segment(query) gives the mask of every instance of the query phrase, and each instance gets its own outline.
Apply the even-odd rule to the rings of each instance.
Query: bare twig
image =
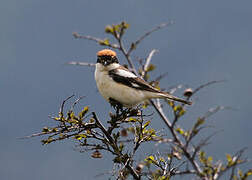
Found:
[[[145,75],[148,69],[148,67],[150,63],[150,61],[151,61],[154,54],[155,53],[159,51],[155,49],[153,49],[149,54],[144,65],[143,71],[141,75],[143,77],[145,77]]]
[[[98,126],[102,131],[104,133],[108,140],[111,144],[111,146],[112,144],[114,149],[118,151],[118,148],[115,147],[117,147],[115,143],[113,138],[112,137],[101,123],[96,115],[96,113],[94,112],[92,112],[93,117],[95,120]]]
[[[157,105],[153,100],[150,100],[150,102],[154,108],[158,113],[161,118],[165,123],[170,130],[171,124],[170,120],[166,117],[162,110],[162,108]]]
[[[68,132],[72,132],[77,130],[81,130],[78,132],[86,130],[90,130],[90,129],[98,127],[95,125],[97,124],[92,123],[88,123],[86,124],[84,125],[86,126],[78,127],[80,126],[72,127],[67,127],[67,129],[63,128],[65,129],[62,129],[62,131],[56,132],[58,133],[54,135],[58,135],[59,133],[63,133],[67,131]],[[26,139],[39,136],[52,134],[55,133],[50,131],[48,132],[43,132],[35,133],[31,135],[22,137],[17,138],[19,139]],[[57,128],[59,128],[58,126]]]
[[[171,22],[165,23],[163,23],[146,32],[146,33],[139,37],[139,39],[138,39],[134,42],[132,44],[128,52],[128,55],[130,55],[132,51],[136,48],[138,44],[148,36],[154,32],[158,30],[168,26],[169,25],[175,24],[174,23],[172,20]]]
[[[75,61],[72,61],[68,62],[65,64],[72,65],[85,66],[94,67],[95,65],[95,63],[79,62]]]
[[[63,101],[60,108],[59,112],[63,117],[63,113],[65,102],[67,101],[76,95],[74,95],[74,94],[70,96],[64,100]]]
[[[201,85],[195,89],[192,93],[192,95],[193,95],[199,91],[200,90],[204,88],[213,84],[219,83],[226,82],[226,80],[213,80],[215,81],[211,81]]]
[[[168,72],[166,72],[162,74],[157,77],[156,77],[154,81],[159,81],[164,78],[164,77],[168,75]]]
[[[196,171],[192,170],[186,170],[184,171],[178,171],[174,172],[174,175],[179,175],[192,174],[196,174]]]
[[[124,47],[124,44],[123,44],[121,36],[117,35],[118,36],[115,36],[119,44],[119,47],[121,48],[119,48],[126,58],[127,61],[132,71],[136,74],[137,74],[137,72],[132,60],[129,54],[129,50],[128,53]]]
[[[154,54],[155,53],[159,51],[155,49],[153,49],[149,54],[146,60],[144,67],[144,71],[146,72],[151,60],[152,60],[152,58]]]
[[[72,104],[71,111],[73,111],[75,106],[79,101],[85,97],[86,96],[81,96]]]
[[[76,32],[73,32],[72,35],[77,39],[84,39],[93,41],[99,44],[100,44],[105,41],[102,39],[91,36],[88,36],[80,35]],[[108,43],[108,44],[105,45],[107,46],[115,49],[119,49],[119,46],[116,44],[112,44]]]
[[[226,106],[218,106],[215,108],[211,108],[207,111],[203,117],[200,117],[205,119],[208,118],[213,115],[219,111],[227,109],[232,109],[232,107]]]
[[[49,134],[51,133],[49,132],[38,132],[40,133],[35,133],[31,135],[23,137],[18,137],[18,139],[26,139],[30,138],[44,135]]]
[[[143,128],[142,130],[143,126],[143,116],[142,116],[141,117],[141,121],[139,122],[140,126],[139,125],[140,129],[139,131],[135,130],[136,135],[135,136],[135,142],[134,140],[135,145],[133,149],[133,151],[132,155],[133,157],[136,151],[139,147],[143,139],[142,140],[143,136]],[[142,113],[141,111],[141,116],[142,114]]]

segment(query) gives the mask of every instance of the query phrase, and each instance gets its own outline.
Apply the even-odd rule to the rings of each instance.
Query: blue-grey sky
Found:
[[[134,59],[146,57],[150,50],[155,48],[160,51],[152,58],[158,69],[151,74],[156,77],[163,72],[168,72],[168,76],[161,81],[161,87],[166,88],[174,85],[183,84],[193,88],[208,81],[226,79],[226,83],[214,85],[201,91],[195,98],[195,103],[183,120],[182,125],[189,127],[196,118],[204,113],[207,109],[218,105],[231,106],[238,110],[222,111],[209,119],[209,124],[215,126],[215,130],[209,130],[208,133],[218,130],[224,130],[213,138],[210,145],[206,149],[216,158],[224,158],[226,152],[231,153],[248,146],[247,156],[252,158],[251,130],[252,124],[251,117],[252,85],[251,81],[252,53],[252,25],[251,21],[252,13],[252,2],[248,0],[239,1],[235,0],[211,0],[206,1],[198,0],[178,0],[160,1],[132,0],[120,1],[76,0],[72,1],[66,0],[0,0],[0,7],[0,100],[1,105],[0,112],[1,116],[0,139],[1,143],[0,154],[0,179],[16,180],[34,179],[38,180],[51,179],[57,180],[78,179],[93,179],[95,175],[108,171],[112,168],[110,156],[106,156],[102,159],[96,160],[90,158],[90,153],[81,154],[73,150],[73,143],[69,142],[56,143],[46,146],[42,146],[39,138],[27,140],[19,140],[15,137],[25,136],[40,130],[44,126],[52,124],[47,116],[58,112],[59,105],[62,100],[73,93],[88,96],[82,101],[82,105],[90,105],[92,110],[96,110],[105,124],[110,107],[98,93],[94,81],[92,68],[63,65],[70,60],[96,62],[96,52],[102,48],[93,42],[74,39],[71,34],[75,31],[86,35],[91,35],[103,38],[107,36],[104,32],[104,27],[108,24],[116,24],[125,19],[131,26],[126,36],[126,44],[140,36],[144,32],[161,23],[173,20],[176,24],[154,33],[141,43],[133,55]],[[160,128],[165,125],[158,117],[151,122]],[[122,63],[127,63],[123,57],[119,52],[119,57]]]

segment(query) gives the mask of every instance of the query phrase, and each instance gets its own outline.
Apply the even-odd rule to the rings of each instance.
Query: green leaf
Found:
[[[194,128],[196,128],[205,123],[205,119],[203,118],[198,118],[197,122],[195,123]]]
[[[142,103],[142,108],[146,109],[144,108],[146,108],[150,105],[148,101],[144,101],[143,105]]]
[[[49,132],[49,128],[48,127],[44,127],[42,130],[43,133],[48,133]]]
[[[128,29],[130,26],[130,24],[129,24],[124,21],[123,20],[121,24],[124,29]]]
[[[110,25],[107,25],[105,28],[105,32],[111,34],[115,33],[114,32],[113,26],[112,28]]]
[[[131,117],[127,120],[130,122],[137,122],[137,119],[132,117]]]
[[[200,151],[199,154],[199,159],[201,163],[206,164],[207,163],[206,156],[205,152],[204,151]]]
[[[161,157],[158,159],[162,162],[166,162],[165,161],[163,157]]]
[[[249,176],[251,176],[252,174],[252,169],[249,170],[245,173]]]
[[[78,124],[79,122],[79,121],[75,119],[71,119],[66,122],[73,124]]]
[[[226,154],[226,156],[228,163],[231,162],[232,162],[232,156],[230,154]]]
[[[52,132],[56,133],[54,132],[58,132],[58,129],[57,128],[53,128],[52,131]]]
[[[146,71],[149,72],[155,70],[156,66],[152,64],[151,64],[147,67]]]
[[[122,152],[124,147],[124,144],[122,143],[120,143],[119,147],[119,151]]]
[[[59,118],[62,118],[63,117],[63,113],[61,112],[59,112]]]
[[[238,180],[238,177],[235,175],[234,174],[232,178],[234,179],[232,180]],[[239,180],[240,180],[240,179],[239,178]]]
[[[109,40],[110,39],[103,39],[105,40],[101,40],[100,39],[99,44],[105,46],[109,46],[110,45]]]
[[[52,137],[48,137],[48,139],[41,140],[42,144],[45,145],[51,143],[54,139]]]
[[[142,128],[145,129],[150,123],[150,121],[147,121],[143,126]]]
[[[70,119],[73,119],[78,120],[78,119],[75,115],[73,111],[71,111],[70,114]]]
[[[113,27],[114,31],[119,32],[120,32],[121,26],[120,24],[116,25],[113,25]]]
[[[174,106],[173,109],[175,112],[178,112],[182,110],[182,106],[178,105],[179,106]]]
[[[209,156],[207,160],[208,160],[209,164],[210,163],[213,161],[213,157],[211,156]]]
[[[95,119],[94,118],[90,118],[89,122],[92,123],[96,122],[95,121]]]
[[[152,160],[153,162],[155,159],[153,155],[149,155],[151,156],[148,156],[148,159]]]
[[[241,171],[239,168],[238,173],[241,178],[243,177],[243,173],[242,170]]]
[[[177,128],[176,130],[179,134],[184,135],[184,131],[180,128]]]
[[[162,176],[158,177],[158,180],[169,180],[170,179],[169,176]]]
[[[174,101],[170,101],[168,100],[166,101],[168,105],[169,105],[173,108],[175,106]]]
[[[85,106],[81,112],[79,114],[79,119],[82,119],[86,114],[89,110],[89,107],[87,106]]]
[[[52,118],[57,121],[61,120],[61,118],[57,117]]]
[[[99,44],[105,46],[109,46],[110,45],[109,40],[110,39],[103,39],[105,40],[101,40],[100,39]]]
[[[241,179],[241,180],[245,180],[249,177],[247,176],[251,176],[252,174],[252,169],[249,169],[243,176]]]
[[[153,155],[149,155],[151,156],[146,157],[144,161],[145,161],[150,164],[156,163],[155,157]]]
[[[183,109],[179,112],[178,116],[179,114],[179,118],[180,117],[184,115],[186,111]]]
[[[88,137],[84,134],[78,134],[74,136],[73,139],[80,140],[84,138],[86,138]]]

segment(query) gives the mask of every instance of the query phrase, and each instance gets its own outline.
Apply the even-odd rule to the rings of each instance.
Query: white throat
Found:
[[[113,63],[107,66],[105,66],[99,63],[96,63],[96,71],[101,71],[99,72],[105,71],[109,71],[117,68],[120,67],[120,64],[116,63]]]

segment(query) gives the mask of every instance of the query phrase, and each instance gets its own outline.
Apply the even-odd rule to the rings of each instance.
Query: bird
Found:
[[[165,98],[173,101],[177,101],[186,104],[191,105],[192,103],[172,95],[167,92],[161,91],[155,88],[126,68],[120,64],[115,51],[108,49],[104,49],[97,52],[97,61],[95,69],[95,79],[98,89],[100,93],[112,106],[119,105],[119,107],[123,107],[130,108],[135,106],[145,101],[155,98]]]

